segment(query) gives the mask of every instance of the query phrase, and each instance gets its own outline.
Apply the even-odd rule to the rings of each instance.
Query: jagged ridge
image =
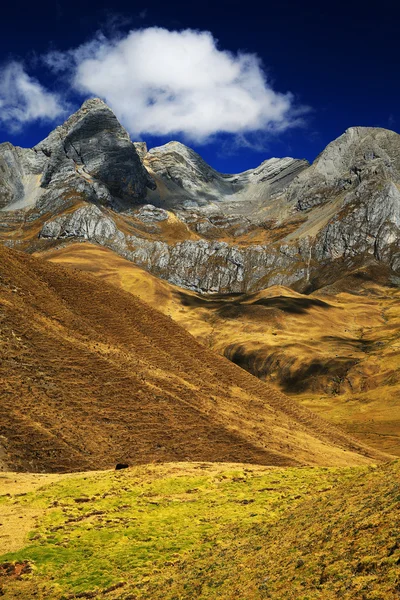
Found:
[[[47,247],[54,240],[87,239],[106,245],[128,259],[175,284],[202,292],[250,292],[275,284],[290,285],[303,292],[332,282],[353,267],[355,260],[367,264],[381,261],[396,273],[400,270],[399,232],[400,228],[400,135],[387,130],[370,128],[351,128],[329,145],[310,167],[307,162],[289,158],[265,160],[258,168],[235,175],[221,174],[207,165],[199,155],[177,141],[148,151],[143,143],[133,143],[110,109],[100,100],[92,99],[32,150],[15,148],[8,144],[0,145],[0,206],[8,208],[3,242],[29,250]],[[26,210],[22,229],[17,208]],[[145,204],[146,217],[140,212]]]

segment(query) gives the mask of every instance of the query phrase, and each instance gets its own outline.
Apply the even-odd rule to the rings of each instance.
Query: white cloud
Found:
[[[301,119],[301,110],[295,108],[292,94],[275,92],[266,77],[260,60],[256,55],[240,52],[236,54],[218,49],[217,44],[211,33],[191,30],[173,31],[154,27],[132,31],[124,37],[111,40],[100,35],[92,41],[66,53],[52,52],[45,59],[47,65],[57,72],[69,70],[73,87],[84,95],[99,96],[105,100],[134,137],[139,137],[145,134],[162,135],[184,134],[186,138],[202,143],[218,132],[237,134],[262,130],[268,132],[282,130],[299,123]]]
[[[4,66],[0,69],[0,124],[13,131],[18,131],[26,123],[39,120],[54,120],[65,112],[63,105],[58,95],[47,91],[38,81],[31,77],[26,73],[22,64],[18,62],[14,61]]]

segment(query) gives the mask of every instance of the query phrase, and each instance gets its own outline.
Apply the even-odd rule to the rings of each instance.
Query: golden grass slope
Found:
[[[59,471],[106,468],[120,461],[140,463],[182,460],[238,461],[274,465],[318,464],[327,465],[363,464],[386,457],[382,454],[362,445],[280,393],[204,347],[169,318],[145,304],[136,297],[91,275],[65,268],[6,248],[0,248],[1,366],[0,432],[5,464],[18,470]]]
[[[345,427],[351,434],[380,449],[400,456],[400,289],[386,285],[384,274],[377,269],[371,273],[363,268],[334,286],[306,296],[280,286],[274,286],[256,294],[236,297],[205,297],[174,287],[144,271],[105,248],[88,244],[75,243],[43,254],[48,260],[87,271],[134,294],[171,317],[190,332],[205,345],[230,359],[333,422]]]
[[[22,489],[20,482],[21,474],[10,473],[0,474],[0,516],[3,550],[0,554],[0,588],[5,599],[36,598],[56,600],[78,598],[118,600],[136,599],[169,600],[215,599],[334,600],[397,600],[400,592],[400,524],[398,516],[400,504],[400,465],[398,461],[378,467],[334,468],[275,468],[238,464],[183,463],[139,466],[124,471],[60,475],[52,482],[39,475],[25,475]],[[7,553],[10,533],[3,516],[10,510],[18,511],[22,521],[34,512],[36,519],[28,536],[21,540],[19,549]]]

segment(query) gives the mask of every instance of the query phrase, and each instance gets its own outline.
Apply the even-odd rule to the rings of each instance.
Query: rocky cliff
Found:
[[[175,284],[201,292],[250,292],[275,284],[284,284],[305,291],[333,281],[355,265],[382,262],[390,267],[395,277],[400,269],[400,136],[392,131],[373,128],[351,128],[326,148],[311,166],[304,160],[270,158],[257,168],[235,175],[222,174],[209,167],[197,153],[177,141],[149,150],[143,142],[133,143],[110,109],[101,100],[92,99],[33,149],[16,148],[7,143],[0,145],[0,206],[2,213],[0,232],[3,243],[30,251],[73,240],[90,240],[109,247],[142,267]]]

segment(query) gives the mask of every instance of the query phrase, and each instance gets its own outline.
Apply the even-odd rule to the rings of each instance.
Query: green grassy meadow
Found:
[[[6,599],[29,598],[63,599],[82,598],[174,600],[198,598],[239,599],[285,598],[298,600],[341,598],[345,599],[388,600],[400,598],[400,461],[381,466],[349,468],[270,468],[246,465],[183,463],[141,466],[121,471],[60,475],[58,480],[31,491],[27,482],[25,492],[17,494],[0,477],[0,521],[10,508],[22,517],[33,511],[38,519],[19,550],[0,556],[0,591]],[[28,567],[20,573],[22,563]]]

